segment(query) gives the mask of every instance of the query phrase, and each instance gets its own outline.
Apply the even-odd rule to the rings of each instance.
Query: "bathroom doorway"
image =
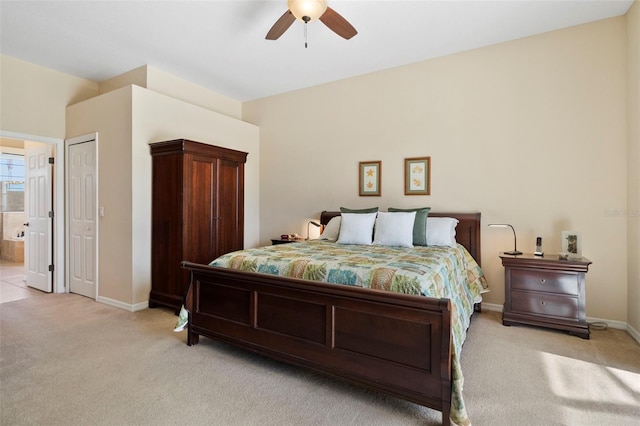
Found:
[[[52,292],[53,276],[52,248],[53,210],[52,198],[53,188],[52,184],[53,148],[49,143],[4,138],[0,140],[0,209],[1,214],[0,249],[0,258],[3,262],[3,269],[10,268],[14,271],[22,270],[23,274],[14,274],[13,283],[20,285],[24,282],[27,286],[46,292]]]
[[[26,220],[24,205],[25,168],[24,163],[24,141],[1,138],[0,143],[0,259],[7,263],[24,264],[24,224]]]
[[[50,180],[47,184],[44,179],[37,180],[40,190],[33,200],[40,209],[50,206],[45,212],[50,229],[49,238],[39,237],[45,243],[32,254],[27,241],[29,233],[26,224],[31,222],[26,217],[25,203],[29,203],[26,178],[24,182],[23,208],[20,214],[25,215],[23,219],[13,218],[11,225],[12,232],[3,232],[0,241],[10,235],[12,239],[22,240],[15,244],[18,256],[20,250],[19,246],[22,245],[22,259],[14,256],[11,261],[2,260],[2,251],[0,257],[3,275],[11,276],[11,283],[15,284],[18,280],[26,289],[26,272],[25,267],[30,255],[37,259],[49,259],[43,263],[45,271],[40,270],[45,278],[46,286],[42,290],[50,292],[62,293],[68,291],[64,281],[64,220],[64,192],[61,185],[64,181],[64,141],[60,139],[9,132],[0,130],[0,152],[9,151],[23,155],[25,170],[28,166],[28,161],[25,156],[25,141],[36,142],[43,147],[47,153],[46,162],[51,170]],[[11,253],[5,251],[5,257]],[[20,271],[19,278],[16,271]],[[55,164],[49,162],[54,160]]]
[[[24,263],[24,225],[26,218],[24,210],[24,141],[1,138],[0,143],[0,275],[0,303],[17,300],[31,295],[26,285]]]

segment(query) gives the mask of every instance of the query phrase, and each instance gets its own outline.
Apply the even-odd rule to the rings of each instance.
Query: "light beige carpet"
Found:
[[[130,313],[72,294],[52,294],[0,304],[0,425],[15,425],[434,425],[440,423],[440,413],[414,404],[342,383],[305,370],[288,366],[203,338],[198,346],[189,347],[185,344],[186,332],[172,333],[176,318],[170,310],[158,309]],[[463,350],[462,365],[466,380],[464,393],[468,411],[474,425],[640,425],[640,346],[625,332],[618,330],[593,331],[591,341],[558,332],[528,327],[503,327],[498,313],[484,312],[475,315]]]

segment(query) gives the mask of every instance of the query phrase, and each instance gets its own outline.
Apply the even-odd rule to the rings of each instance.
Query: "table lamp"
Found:
[[[517,250],[517,241],[516,234],[515,230],[513,226],[509,224],[490,224],[487,226],[492,227],[509,227],[512,229],[514,238],[514,250],[505,252],[504,253],[508,255],[520,255],[524,254],[521,251]]]
[[[313,225],[317,227],[321,227],[321,224],[318,223],[314,221],[310,221],[308,222],[307,233],[307,238],[305,239],[309,240],[310,238],[310,234],[309,229],[310,225]]]

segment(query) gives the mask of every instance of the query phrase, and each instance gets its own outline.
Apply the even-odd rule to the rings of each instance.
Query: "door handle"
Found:
[[[29,224],[28,222],[26,223],[24,223],[23,226],[27,226],[28,228]]]

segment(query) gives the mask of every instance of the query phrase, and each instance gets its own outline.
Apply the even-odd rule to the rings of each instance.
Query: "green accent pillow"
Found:
[[[391,207],[387,209],[390,212],[410,212],[415,211],[416,213],[414,224],[413,233],[413,245],[425,246],[427,245],[426,238],[426,227],[428,214],[430,210],[430,207],[408,209],[394,208]]]
[[[340,207],[341,214],[342,213],[360,213],[364,214],[369,213],[377,213],[378,211],[378,207],[369,208],[365,209],[353,209],[342,207]]]

